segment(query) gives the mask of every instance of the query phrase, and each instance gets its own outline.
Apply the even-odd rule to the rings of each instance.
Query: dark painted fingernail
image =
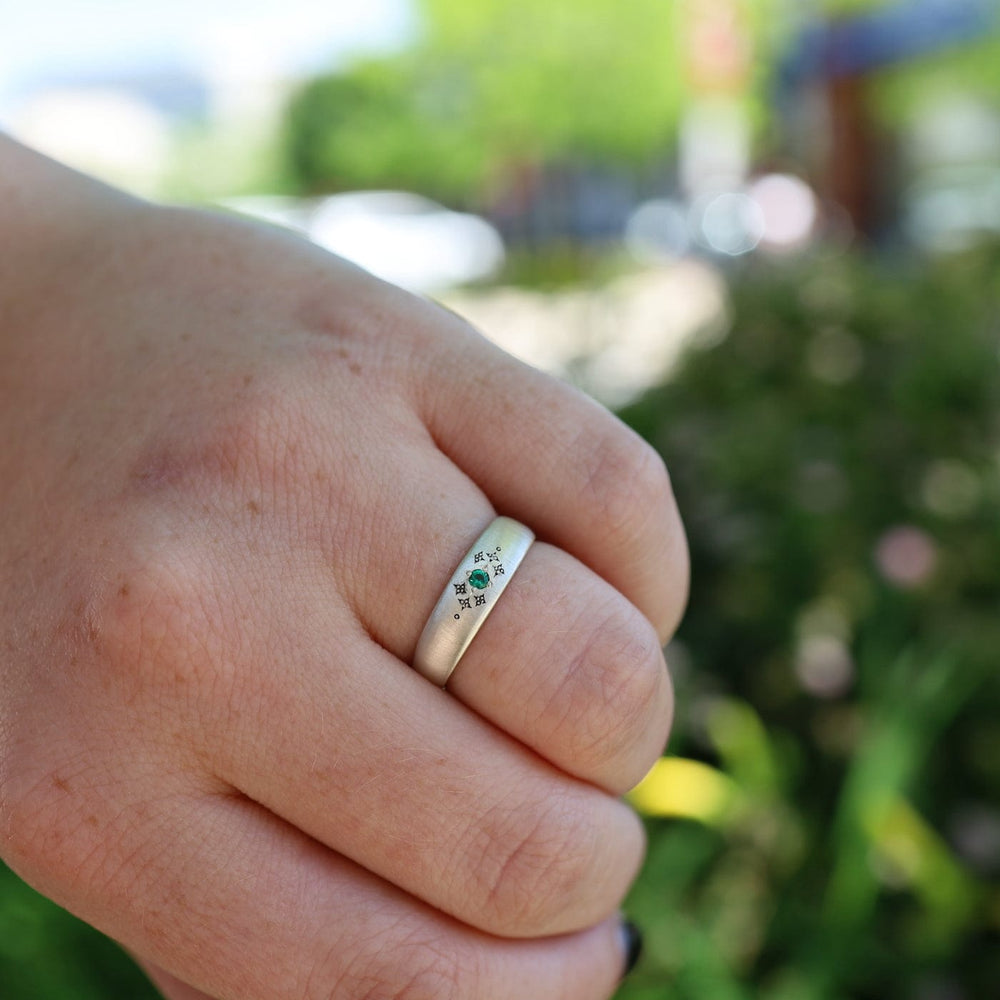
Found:
[[[624,919],[621,926],[624,945],[625,958],[624,969],[622,975],[622,979],[626,978],[632,971],[638,962],[643,948],[643,939],[642,934],[638,927],[630,921]]]

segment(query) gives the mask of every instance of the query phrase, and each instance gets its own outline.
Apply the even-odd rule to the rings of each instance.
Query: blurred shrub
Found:
[[[647,958],[622,997],[806,999],[995,997],[1000,979],[1000,486],[1000,260],[985,252],[915,272],[889,272],[867,260],[835,255],[742,274],[733,286],[729,335],[689,354],[675,381],[650,393],[622,415],[666,456],[689,533],[694,566],[690,610],[672,651],[678,690],[677,731],[670,751],[713,765],[735,785],[726,810],[694,820],[650,819],[650,860],[629,906],[650,937]],[[652,776],[636,798],[651,814],[696,815],[672,802],[670,766]]]
[[[587,162],[646,165],[669,149],[681,109],[682,81],[678,16],[657,0],[548,0],[543,5],[531,0],[418,0],[415,6],[422,30],[405,49],[389,55],[365,58],[304,84],[291,98],[283,125],[290,178],[297,189],[309,194],[354,188],[402,187],[458,204],[477,205],[532,183],[531,176],[542,163]]]
[[[295,189],[307,194],[366,188],[397,188],[415,190],[432,197],[460,201],[478,186],[486,167],[476,119],[462,88],[456,85],[445,66],[431,65],[407,52],[397,56],[362,60],[346,72],[321,76],[307,82],[295,93],[286,110],[283,133],[289,172]]]

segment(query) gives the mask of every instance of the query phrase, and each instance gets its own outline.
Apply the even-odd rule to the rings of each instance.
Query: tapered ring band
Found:
[[[532,531],[513,519],[498,516],[479,537],[456,568],[428,620],[418,641],[413,666],[420,674],[443,689],[478,631],[494,607],[534,540]]]

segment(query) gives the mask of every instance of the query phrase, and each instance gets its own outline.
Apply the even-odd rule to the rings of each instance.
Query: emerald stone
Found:
[[[484,589],[489,585],[490,579],[488,573],[481,569],[475,569],[469,575],[468,582],[474,588],[478,590]]]

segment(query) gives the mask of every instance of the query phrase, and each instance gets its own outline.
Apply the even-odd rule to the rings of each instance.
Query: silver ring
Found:
[[[493,608],[532,544],[535,536],[527,527],[507,517],[497,517],[479,537],[456,568],[428,620],[417,644],[413,665],[419,673],[438,686],[444,687],[474,637]]]

